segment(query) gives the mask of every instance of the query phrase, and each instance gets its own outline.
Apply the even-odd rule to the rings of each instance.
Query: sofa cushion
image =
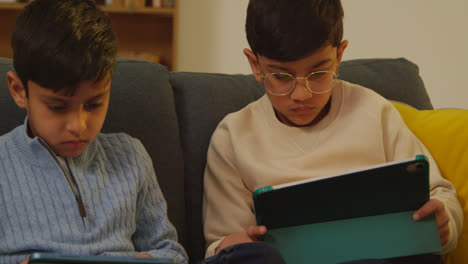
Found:
[[[0,58],[0,122],[0,136],[10,131],[14,128],[24,123],[25,111],[17,106],[10,94],[6,77],[7,72],[13,70],[12,59]]]
[[[183,246],[186,246],[186,227],[184,184],[183,158],[179,135],[178,123],[174,103],[174,96],[169,81],[169,72],[165,66],[146,61],[131,59],[118,59],[112,82],[109,108],[102,132],[124,132],[141,140],[152,159],[159,184],[167,202],[169,218],[177,229],[179,240]]]
[[[204,236],[202,230],[202,209],[203,177],[206,160],[206,153],[211,136],[217,125],[226,114],[240,109],[249,103],[256,100],[264,93],[262,88],[251,75],[236,75],[201,73],[172,72],[170,80],[174,90],[184,155],[185,171],[185,192],[187,199],[187,209],[186,213],[191,226],[188,231],[188,247],[186,248],[191,259],[191,263],[204,258]]]
[[[456,250],[448,255],[446,263],[465,263],[468,258],[468,216],[468,186],[466,184],[468,173],[468,110],[456,109],[433,110],[419,111],[407,105],[395,102],[394,104],[401,114],[406,124],[428,149],[438,165],[443,177],[452,182],[457,191],[458,198],[462,206],[465,217],[464,222],[465,227],[458,243]]]
[[[389,100],[393,100],[406,103],[418,109],[433,109],[433,108],[423,82],[419,74],[419,70],[417,65],[403,58],[396,59],[360,59],[344,61],[341,64],[338,78],[370,88]]]

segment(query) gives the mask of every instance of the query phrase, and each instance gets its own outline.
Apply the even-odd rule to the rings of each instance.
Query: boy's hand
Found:
[[[19,263],[20,264],[28,264],[29,258],[27,258],[27,259]]]
[[[413,214],[413,218],[417,221],[422,219],[432,214],[435,214],[435,216],[438,228],[441,244],[443,246],[448,243],[450,233],[449,228],[449,217],[445,209],[445,205],[440,201],[435,199],[432,199],[427,202]]]
[[[253,242],[257,242],[261,241],[264,235],[266,234],[267,230],[265,226],[251,226],[241,232],[231,234],[225,237],[215,250],[215,254],[219,253],[222,249],[236,244]]]

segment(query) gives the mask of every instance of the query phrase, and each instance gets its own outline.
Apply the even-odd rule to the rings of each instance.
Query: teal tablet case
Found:
[[[429,199],[429,165],[424,156],[419,156],[411,160],[309,182],[278,189],[273,186],[267,186],[256,191],[253,196],[257,224],[266,226],[268,230],[265,241],[277,247],[287,262],[296,264],[305,263],[337,263],[361,259],[379,259],[437,252],[441,250],[437,226],[434,216],[417,222],[412,219],[412,214]]]

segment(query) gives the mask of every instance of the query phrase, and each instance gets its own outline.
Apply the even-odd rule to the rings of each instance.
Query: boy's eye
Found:
[[[312,73],[306,78],[311,81],[324,79],[325,78],[329,76],[331,76],[329,72],[316,72]]]
[[[48,108],[53,111],[57,111],[57,112],[65,110],[66,107],[62,105],[49,105]]]
[[[274,77],[278,80],[288,80],[292,79],[292,76],[291,76],[287,74],[273,74]]]
[[[104,104],[101,103],[92,103],[88,104],[85,104],[85,109],[89,111],[91,111],[100,107]]]

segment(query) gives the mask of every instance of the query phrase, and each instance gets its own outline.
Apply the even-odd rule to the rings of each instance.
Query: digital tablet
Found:
[[[329,175],[280,185],[263,187],[254,192],[253,197],[255,215],[258,225],[265,225],[268,229],[306,224],[392,213],[412,210],[416,210],[429,200],[429,164],[425,155],[419,155],[414,158],[377,165],[337,175]]]
[[[168,258],[141,258],[137,257],[115,256],[71,256],[61,255],[53,253],[35,253],[29,256],[29,263],[34,264],[89,264],[93,263],[98,264],[170,264],[177,263],[173,260]]]
[[[280,185],[263,187],[253,193],[254,208],[257,224],[267,226],[267,232],[263,240],[277,248],[287,263],[302,264],[316,263],[325,264],[333,264],[365,259],[380,259],[440,252],[441,248],[437,225],[434,214],[419,221],[414,221],[412,216],[414,212],[429,200],[429,164],[425,156],[419,155],[414,158],[361,169],[343,174],[327,176]]]

